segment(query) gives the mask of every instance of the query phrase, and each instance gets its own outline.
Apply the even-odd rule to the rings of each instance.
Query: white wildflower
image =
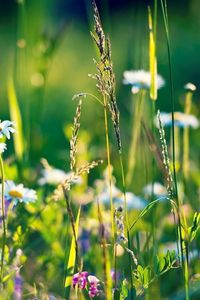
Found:
[[[127,209],[129,210],[133,209],[138,210],[142,210],[147,204],[146,200],[143,199],[139,196],[137,196],[131,192],[126,192],[126,201]],[[123,205],[124,207],[125,202],[123,193],[122,193],[115,199],[114,200],[114,204],[118,205],[116,206]]]
[[[65,173],[65,172],[59,169],[53,168],[49,168],[51,169],[46,169],[42,170],[42,176],[39,180],[38,183],[41,185],[49,184],[52,185],[57,185],[64,181],[69,177],[69,173]]]
[[[143,70],[138,70],[134,71],[133,70],[129,71],[124,71],[124,76],[123,83],[132,85],[132,93],[134,94],[138,93],[141,89],[150,89],[151,81],[151,76],[150,72]],[[165,82],[165,81],[161,75],[157,74],[157,89],[159,89],[164,86]]]
[[[162,185],[162,184],[158,182],[154,182],[152,186],[152,183],[151,183],[147,185],[143,188],[143,192],[145,196],[151,196],[152,194],[152,193],[157,196],[159,197],[160,195],[160,197],[165,196],[167,195],[167,191],[166,187]]]
[[[9,180],[5,182],[5,187],[4,194],[5,198],[13,201],[15,206],[18,202],[30,203],[28,202],[35,202],[37,199],[36,191],[32,189],[25,188],[23,184],[15,184],[13,181]],[[1,187],[0,185],[0,189],[1,191]]]
[[[182,113],[183,112],[175,112],[174,115],[174,124],[175,126],[184,128],[187,127],[191,127],[195,129],[197,129],[199,126],[199,121],[194,115]],[[163,112],[161,113],[160,114],[161,121],[163,125],[164,126],[172,126],[172,115],[171,113],[167,113]],[[156,117],[155,119],[155,123],[158,128],[158,121]]]
[[[0,137],[1,139],[4,135],[5,136],[9,139],[10,139],[10,133],[14,133],[15,131],[14,127],[13,129],[14,124],[15,123],[7,120],[1,122],[0,120]]]
[[[192,92],[196,91],[196,86],[195,85],[191,83],[187,83],[186,85],[185,83],[184,89],[188,91]]]
[[[0,143],[0,154],[2,154],[7,148],[6,144],[4,143]]]

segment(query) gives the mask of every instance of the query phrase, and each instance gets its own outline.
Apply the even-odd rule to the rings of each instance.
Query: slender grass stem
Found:
[[[185,292],[186,300],[189,300],[190,299],[189,294],[189,268],[188,253],[188,245],[189,244],[185,243],[185,252],[186,256],[185,254],[184,266],[184,270],[185,286]]]
[[[189,171],[189,127],[185,127],[183,133],[183,173],[184,179],[188,179]],[[189,90],[189,92],[187,92],[185,102],[185,107],[184,112],[187,114],[189,114],[191,109],[192,98],[192,94]]]
[[[155,206],[154,214],[152,222],[152,232],[153,242],[155,246],[153,249],[154,249],[154,254],[155,254],[157,250],[156,233],[156,208]],[[154,192],[154,181],[155,171],[156,163],[153,155],[152,160],[152,186],[151,201],[153,201],[155,196]],[[152,130],[153,136],[155,136],[155,132],[154,117],[156,113],[156,102],[154,101],[152,101]]]
[[[108,168],[109,186],[109,190],[110,204],[111,222],[112,235],[113,241],[113,245],[115,245],[115,237],[114,218],[113,202],[112,193],[112,179],[111,166],[110,153],[109,134],[108,125],[107,106],[107,99],[105,95],[103,96],[104,110],[104,121],[105,131],[106,143],[107,161]],[[110,278],[108,278],[110,275],[107,269],[106,276],[106,280],[108,284],[107,283],[106,292],[106,299],[112,299],[111,292],[112,287],[110,282],[111,282]],[[108,266],[108,262],[106,262],[106,269]]]
[[[17,82],[17,91],[20,90],[19,95],[24,98],[24,114],[25,112],[24,121],[25,125],[24,129],[25,140],[26,138],[25,144],[26,150],[24,156],[26,165],[29,165],[30,157],[30,141],[31,137],[30,122],[31,118],[30,101],[30,97],[28,94],[28,86],[29,82],[28,80],[29,76],[28,71],[29,66],[28,53],[29,46],[28,42],[27,29],[27,5],[26,1],[18,1],[18,5],[17,28],[17,39],[22,40],[26,45],[21,49],[16,49],[15,70],[15,78]],[[22,87],[21,82],[24,82]]]
[[[177,215],[178,213],[178,230],[180,241],[181,255],[182,267],[184,264],[184,256],[183,243],[184,243],[182,235],[182,230],[180,210],[180,204],[178,194],[177,179],[176,172],[176,168],[175,161],[176,163],[175,139],[174,108],[175,108],[174,93],[173,79],[172,72],[171,50],[169,32],[168,14],[167,9],[167,0],[161,0],[161,4],[166,35],[167,49],[169,68],[170,88],[171,99],[172,117],[172,163],[173,167],[174,183],[174,189],[175,195],[174,195],[177,202],[178,210]],[[184,274],[185,287],[185,291],[186,297],[189,297],[188,285],[187,284],[187,279]],[[188,271],[188,269],[184,272],[184,273]],[[186,299],[189,300],[189,298]]]
[[[79,251],[77,239],[75,220],[74,215],[72,211],[71,204],[70,206],[69,198],[66,191],[64,187],[63,188],[63,193],[65,198],[67,211],[68,213],[71,225],[74,238],[75,244],[76,259],[77,263],[78,272],[82,271],[81,270],[81,259],[79,255]]]
[[[127,186],[129,186],[131,183],[133,176],[135,166],[136,162],[136,151],[139,137],[141,125],[141,118],[143,106],[145,91],[141,89],[138,100],[135,107],[134,114],[134,118],[132,128],[132,132],[131,143],[129,152],[128,163],[128,170],[127,174],[126,181]]]
[[[124,205],[125,219],[127,231],[128,247],[130,250],[131,248],[130,236],[129,227],[129,223],[128,214],[127,205],[126,192],[126,188],[125,177],[123,161],[122,156],[122,151],[123,150],[119,151],[119,155],[120,165],[121,170],[122,184],[124,200]],[[133,299],[133,290],[132,292],[133,284],[133,278],[132,273],[133,275],[132,268],[132,258],[130,252],[129,254],[129,268],[131,288],[131,300]]]
[[[96,100],[103,106],[104,105],[100,99],[94,95],[90,93],[86,92],[87,93],[83,93],[89,96],[95,100]]]
[[[6,228],[5,213],[4,196],[4,187],[5,179],[4,166],[2,157],[0,154],[0,163],[1,175],[2,183],[1,200],[2,218],[3,231],[2,244],[1,262],[0,279],[0,283],[2,283],[3,277],[4,258],[5,251],[6,235]]]
[[[109,285],[110,267],[108,254],[108,250],[106,246],[106,240],[105,236],[104,227],[101,210],[100,205],[98,199],[97,200],[98,216],[99,222],[101,229],[101,241],[103,257],[103,266],[105,281],[105,289],[106,299],[110,299],[111,295],[111,293],[109,289]],[[115,252],[115,249],[114,250]],[[115,258],[115,255],[114,256]],[[116,264],[116,261],[115,262]]]
[[[136,149],[138,141],[141,126],[140,121],[141,123],[141,117],[143,104],[145,93],[146,92],[142,90],[140,93],[137,104],[136,105],[134,113],[134,117],[132,129],[132,137],[130,149],[129,154],[129,166],[127,176],[125,181],[124,167],[122,157],[122,149],[119,153],[120,164],[122,181],[124,200],[125,217],[127,233],[128,244],[128,248],[131,249],[130,233],[127,207],[126,192],[126,184],[129,186],[132,180],[135,163],[135,159]],[[131,299],[133,299],[133,289],[132,291],[133,285],[132,258],[130,252],[129,254],[129,268],[131,288]]]
[[[105,94],[103,98],[104,106],[104,121],[105,129],[106,143],[107,161],[108,168],[109,186],[109,192],[110,202],[111,220],[112,231],[113,239],[114,239],[115,232],[114,227],[114,220],[113,207],[112,190],[112,180],[111,167],[110,152],[109,135],[108,124],[107,107],[107,100]]]

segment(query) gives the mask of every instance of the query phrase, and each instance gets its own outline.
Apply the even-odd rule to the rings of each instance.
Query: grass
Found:
[[[9,149],[1,153],[1,250],[1,288],[0,299],[31,299],[35,296],[39,299],[105,299],[123,300],[146,299],[200,299],[199,280],[199,250],[200,242],[199,237],[200,215],[198,209],[198,192],[200,180],[200,171],[194,166],[198,164],[197,153],[198,133],[184,123],[191,112],[198,116],[198,110],[195,105],[195,88],[189,86],[184,93],[184,103],[180,109],[186,114],[182,120],[176,112],[180,107],[176,99],[176,76],[174,76],[173,51],[170,16],[166,0],[154,1],[153,7],[145,7],[145,14],[138,17],[145,16],[145,24],[139,24],[146,28],[142,51],[145,55],[143,65],[149,60],[148,76],[136,81],[132,81],[127,89],[120,87],[119,74],[115,76],[119,62],[114,65],[116,54],[120,52],[107,34],[96,4],[93,2],[94,28],[91,32],[92,42],[87,39],[77,43],[84,55],[89,46],[94,42],[95,50],[94,66],[84,59],[82,72],[77,67],[75,71],[77,83],[73,81],[73,69],[71,79],[74,93],[79,92],[79,88],[86,91],[74,95],[72,99],[66,121],[58,129],[57,118],[64,118],[63,107],[55,104],[48,83],[51,65],[56,57],[62,57],[60,50],[65,30],[58,31],[52,39],[48,34],[41,41],[44,52],[40,54],[40,62],[36,68],[38,77],[31,77],[33,82],[43,78],[45,83],[34,93],[28,82],[31,51],[28,32],[24,32],[29,10],[25,3],[19,4],[19,30],[29,45],[20,56],[16,56],[16,73],[22,71],[23,82],[19,83],[16,79],[9,76],[7,87],[10,117],[16,130],[11,136],[14,146],[8,140],[2,116],[0,126],[0,146],[4,141]],[[162,91],[158,91],[157,80],[160,56],[160,18],[164,21],[163,31],[166,37],[167,56],[163,58],[169,70],[169,84],[167,88],[171,118],[167,122],[158,109],[162,108]],[[49,122],[41,120],[45,103],[45,94],[52,100],[46,103]],[[82,78],[88,70],[95,67],[95,71],[89,75],[89,84]],[[22,83],[27,83],[24,93],[19,93]],[[133,114],[131,111],[128,99],[133,101]],[[73,124],[70,119],[72,110],[75,114]],[[131,87],[139,93],[131,96]],[[42,165],[38,161],[45,155],[49,162],[43,158]],[[46,128],[45,132],[40,132],[40,125]],[[22,104],[28,96],[25,108]],[[57,74],[50,79],[54,82]],[[76,37],[72,36],[72,45]],[[126,125],[133,124],[131,129]],[[91,54],[89,49],[88,61]],[[119,17],[116,23],[119,26]],[[140,42],[135,39],[135,44]],[[55,161],[51,162],[53,156]]]

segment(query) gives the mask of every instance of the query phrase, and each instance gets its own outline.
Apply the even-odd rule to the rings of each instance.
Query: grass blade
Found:
[[[175,202],[169,198],[167,197],[163,197],[159,198],[149,203],[141,212],[138,217],[132,224],[129,229],[129,232],[141,218],[156,204],[159,202],[166,200],[170,201],[171,203],[171,204],[175,205]]]
[[[156,100],[157,98],[157,65],[156,50],[156,46],[154,33],[153,29],[152,16],[150,7],[148,7],[148,15],[149,33],[149,63],[151,78],[150,95],[150,97],[152,100]]]
[[[17,132],[14,136],[13,134],[14,141],[14,145],[16,156],[19,161],[22,161],[24,152],[24,145],[23,128],[21,114],[17,98],[16,91],[14,85],[13,79],[11,78],[9,78],[7,85],[8,98],[9,102],[9,107],[11,119],[15,124],[16,130]]]

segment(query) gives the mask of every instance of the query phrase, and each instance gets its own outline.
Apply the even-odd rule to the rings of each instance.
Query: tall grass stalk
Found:
[[[175,153],[175,140],[174,109],[175,104],[174,97],[174,90],[173,83],[172,70],[171,53],[171,49],[169,33],[168,13],[167,8],[167,1],[165,0],[161,0],[161,5],[164,23],[166,38],[167,45],[167,49],[169,68],[170,88],[171,99],[172,117],[172,163],[173,167],[174,187],[174,195],[177,202],[178,210],[178,222],[179,240],[181,252],[181,257],[182,265],[183,267],[184,262],[183,243],[182,230],[181,226],[180,205],[178,194],[177,180],[176,173],[176,168],[175,164],[176,160]],[[186,295],[186,299],[189,296],[188,292],[185,286]],[[186,283],[187,279],[184,274],[185,284],[186,286]]]
[[[103,97],[104,107],[104,121],[105,131],[106,145],[107,161],[108,169],[109,187],[110,206],[111,218],[112,234],[114,238],[115,233],[114,224],[114,216],[113,211],[114,213],[113,206],[112,188],[112,180],[111,167],[110,150],[109,137],[108,124],[107,107],[107,103],[106,96]]]
[[[25,119],[24,117],[25,123],[24,130],[25,140],[24,147],[25,145],[24,157],[27,165],[29,162],[30,140],[31,137],[30,124],[31,111],[30,113],[30,98],[28,94],[28,89],[29,81],[28,83],[29,73],[29,69],[28,71],[29,63],[28,56],[27,23],[26,0],[18,1],[18,5],[17,28],[17,42],[22,44],[20,47],[16,48],[15,69],[15,75],[14,79],[17,81],[16,90],[18,95],[23,98],[24,102],[24,111]],[[20,92],[18,93],[19,88]]]
[[[1,261],[0,278],[0,282],[2,285],[3,277],[4,259],[5,250],[6,238],[6,226],[5,213],[4,196],[5,177],[4,166],[3,160],[1,154],[0,157],[0,161],[1,179],[1,189],[2,187],[1,194],[1,204],[2,220],[3,234],[2,239],[1,256]]]
[[[174,135],[176,143],[175,152],[175,164],[177,172],[178,172],[178,171],[180,168],[180,128],[177,126],[175,126],[174,131]],[[181,201],[180,204],[182,204]],[[180,200],[180,197],[179,198]]]
[[[150,97],[152,100],[152,118],[151,122],[152,132],[154,136],[155,134],[154,118],[156,109],[155,101],[157,100],[157,50],[156,38],[157,28],[157,0],[154,0],[154,10],[153,21],[152,18],[151,9],[149,5],[148,10],[148,14],[149,36],[149,67],[151,76]],[[152,193],[151,197],[153,201],[154,198],[154,181],[155,165],[155,161],[153,156],[152,159]],[[154,216],[152,222],[151,227],[153,240],[154,244],[156,242],[155,235],[155,225],[156,219]],[[154,254],[156,251],[156,247],[154,247]],[[155,208],[154,215],[156,215],[156,210]]]
[[[104,120],[105,132],[106,144],[107,162],[108,168],[109,188],[110,207],[111,219],[111,223],[113,242],[113,246],[115,242],[115,237],[114,218],[113,202],[112,193],[112,177],[111,166],[110,151],[109,136],[108,125],[107,106],[107,100],[105,94],[103,98],[104,108]],[[106,299],[111,299],[112,297],[111,289],[112,285],[110,278],[110,272],[107,271],[109,260],[109,259],[107,256],[105,251],[104,250],[105,265],[105,271],[106,269],[105,276],[106,274],[105,280],[107,283],[105,287]],[[115,254],[115,249],[113,249],[114,253],[114,259],[116,259]]]
[[[189,171],[189,127],[185,127],[183,131],[183,171],[184,179],[188,179]],[[192,102],[192,97],[193,93],[190,91],[189,90],[186,94],[185,102],[185,106],[184,110],[185,114],[190,114]]]
[[[145,95],[145,90],[141,90],[138,95],[138,98],[135,104],[134,114],[133,121],[132,130],[131,143],[128,158],[128,169],[126,179],[126,185],[129,186],[131,184],[134,172],[134,170],[136,162],[136,153],[139,137],[141,126],[141,118],[142,114],[143,106]]]
[[[20,108],[19,105],[15,88],[14,84],[13,79],[11,76],[8,80],[7,85],[8,97],[9,105],[9,109],[11,117],[11,119],[15,124],[17,135],[14,135],[14,144],[16,156],[18,160],[18,162],[22,162],[24,153],[24,142],[23,129],[23,125]]]
[[[121,150],[118,151],[119,155],[120,165],[122,181],[123,194],[124,200],[124,207],[125,219],[127,236],[128,244],[128,249],[131,249],[131,244],[129,226],[130,226],[129,223],[128,212],[127,207],[126,190],[125,175],[124,170],[124,166],[122,156],[122,147]],[[131,300],[133,300],[133,289],[132,291],[133,285],[133,278],[132,259],[131,254],[130,252],[128,256],[129,258],[129,272],[131,288]],[[116,265],[115,266],[116,268]]]
[[[106,299],[112,299],[112,295],[110,287],[111,287],[111,282],[110,275],[111,269],[110,267],[109,252],[107,248],[105,235],[104,231],[104,227],[102,215],[100,205],[98,200],[97,198],[98,216],[100,225],[101,231],[102,229],[101,235],[101,239],[103,258],[103,264],[105,283],[105,291]],[[114,256],[116,259],[116,257],[114,252]],[[116,280],[115,283],[116,285]],[[115,249],[114,250],[115,252]],[[116,263],[116,260],[115,261]]]
[[[171,52],[171,49],[169,33],[168,15],[167,8],[167,4],[166,0],[161,0],[162,13],[163,15],[165,31],[166,37],[167,47],[168,61],[169,65],[169,69],[170,89],[171,100],[172,118],[172,158],[173,170],[174,180],[175,196],[178,202],[178,195],[177,180],[176,175],[175,156],[175,135],[174,130],[175,132],[174,119],[175,102],[174,99],[174,90],[172,72]]]

